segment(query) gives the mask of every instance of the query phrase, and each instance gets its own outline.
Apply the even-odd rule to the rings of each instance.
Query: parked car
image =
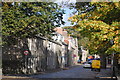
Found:
[[[82,60],[78,60],[77,63],[82,63]]]
[[[83,63],[83,67],[86,68],[91,68],[91,62],[87,61],[88,62]]]

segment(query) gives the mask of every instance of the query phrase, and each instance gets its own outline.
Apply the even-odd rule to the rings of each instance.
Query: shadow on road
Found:
[[[111,80],[113,79],[103,78],[100,79],[100,78],[95,79],[91,78],[42,78],[38,79],[30,78],[21,78],[23,79],[19,78],[7,78],[5,79],[1,79],[4,80]]]

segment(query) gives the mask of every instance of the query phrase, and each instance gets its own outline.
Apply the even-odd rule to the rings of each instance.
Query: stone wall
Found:
[[[61,43],[56,42],[52,40],[47,39],[42,37],[35,37],[33,38],[28,38],[23,40],[19,40],[18,44],[16,45],[7,45],[2,47],[2,61],[3,65],[2,66],[3,70],[3,74],[31,74],[39,72],[44,71],[51,69],[62,68],[68,65],[69,62],[67,61],[70,61],[68,57],[69,57],[68,54],[68,45]],[[24,54],[25,51],[28,51],[28,54]]]

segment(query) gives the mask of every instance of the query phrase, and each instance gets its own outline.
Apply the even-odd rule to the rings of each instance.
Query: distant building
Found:
[[[84,51],[83,46],[81,46],[82,56],[82,61],[85,62],[87,61],[88,51],[89,50],[85,50]]]
[[[78,57],[78,42],[77,42],[77,38],[73,38],[74,37],[68,36],[68,34],[66,30],[60,27],[57,27],[54,29],[56,35],[55,35],[52,37],[54,40],[65,44],[68,45],[68,50],[69,50],[69,53],[67,53],[66,55],[64,54],[65,51],[63,50],[62,55],[65,56],[67,55],[68,56],[67,59],[65,57],[62,57],[63,60],[62,61],[64,61],[65,63],[68,63],[68,65],[75,65],[76,64],[79,57]],[[65,47],[63,46],[63,47]],[[64,49],[64,48],[63,49]]]

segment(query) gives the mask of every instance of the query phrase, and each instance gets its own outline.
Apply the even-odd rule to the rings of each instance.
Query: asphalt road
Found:
[[[63,70],[58,72],[51,73],[39,75],[30,76],[32,77],[37,78],[95,78],[98,73],[99,72],[94,72],[89,69],[85,68],[84,68],[80,65],[78,66],[77,66],[67,70]]]
[[[20,77],[22,78],[18,77],[17,78],[15,77],[16,78],[12,78],[6,77],[8,78],[4,78],[1,80],[111,80],[111,78],[106,78],[109,76],[101,78],[95,77],[99,75],[100,75],[101,72],[90,71],[92,70],[90,69],[84,68],[80,65],[77,66],[72,68],[71,68],[67,70],[57,71],[59,72],[47,73],[41,74],[28,76],[26,77]],[[102,72],[108,74],[107,71],[106,69],[106,71],[102,70]]]
[[[4,80],[113,80],[111,79],[95,79],[83,78],[51,78],[39,79],[31,79],[33,78],[26,79],[22,79],[18,78],[14,79],[9,78],[7,79],[1,79]]]

